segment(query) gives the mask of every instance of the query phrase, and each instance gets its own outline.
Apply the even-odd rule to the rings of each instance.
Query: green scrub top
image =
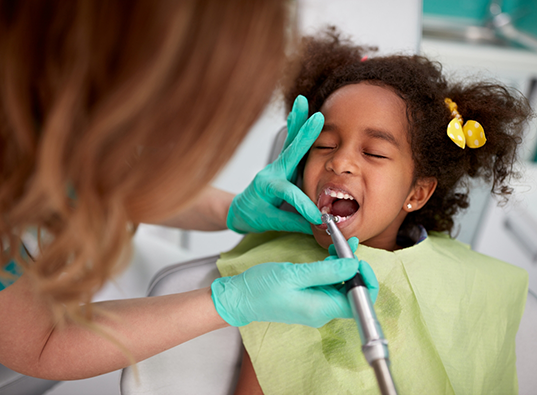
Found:
[[[12,259],[3,269],[0,265],[0,291],[6,288],[15,282],[23,273],[23,268]],[[20,252],[22,259],[27,260],[29,256],[24,245],[21,245]]]
[[[0,291],[6,288],[10,285],[14,283],[23,273],[22,269],[16,262],[12,260],[7,264],[5,268],[2,269],[2,276],[0,276]],[[8,277],[4,276],[8,273]]]

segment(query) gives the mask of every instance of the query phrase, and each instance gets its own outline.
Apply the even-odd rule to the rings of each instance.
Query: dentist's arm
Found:
[[[252,267],[238,276],[216,279],[211,287],[184,293],[163,296],[95,303],[94,324],[120,341],[136,361],[140,361],[205,333],[230,325],[241,326],[254,321],[270,321],[319,327],[335,318],[352,318],[352,313],[346,297],[333,285],[352,278],[359,267],[356,259],[339,259],[330,263],[316,262],[310,264],[266,263]],[[74,322],[58,325],[46,302],[34,292],[29,278],[25,274],[0,293],[0,363],[16,371],[32,376],[56,380],[70,380],[91,377],[128,366],[131,362],[117,345],[98,333]]]
[[[125,353],[113,342],[80,324],[68,321],[62,326],[57,323],[47,303],[32,291],[31,280],[24,275],[13,284],[0,292],[0,363],[15,371],[31,376],[54,380],[71,380],[91,377],[123,368],[131,364]],[[110,301],[94,303],[95,313],[93,323],[121,342],[137,362],[203,334],[229,325],[217,313],[211,298],[210,287],[190,292],[154,297]]]
[[[309,150],[321,131],[324,123],[323,114],[317,113],[308,119],[308,103],[306,97],[298,96],[287,121],[288,133],[282,152],[277,159],[258,173],[250,185],[241,193],[236,196],[230,193],[211,187],[206,188],[191,206],[162,224],[185,229],[209,231],[231,229],[239,233],[260,232],[271,230],[311,233],[310,223],[321,224],[320,212],[313,202],[293,183],[296,178],[296,169],[300,161]],[[284,200],[296,208],[300,214],[286,212],[278,208]]]
[[[229,208],[235,195],[231,193],[221,190],[211,186],[208,186],[197,196],[195,202],[186,209],[173,217],[162,223],[160,225],[179,228],[183,229],[205,231],[218,231],[228,229],[226,224]]]

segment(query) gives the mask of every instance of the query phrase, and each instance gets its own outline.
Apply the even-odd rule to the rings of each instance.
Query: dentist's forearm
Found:
[[[110,319],[101,314],[95,319],[96,323],[110,329],[131,353],[135,361],[138,362],[213,330],[229,326],[215,311],[208,288],[186,293],[147,298],[104,302],[95,304],[106,312],[117,315],[117,320]],[[44,376],[55,377],[62,380],[90,377],[123,368],[130,365],[129,359],[113,344],[90,331],[75,325],[55,330],[41,356],[40,363]]]
[[[226,221],[230,205],[235,195],[231,193],[209,186],[203,190],[194,203],[184,210],[160,224],[161,225],[191,230],[208,231],[218,231],[227,229]]]
[[[68,323],[62,327],[54,324],[51,313],[44,303],[38,303],[30,298],[18,298],[18,306],[0,303],[2,316],[11,318],[0,325],[0,363],[16,371],[31,376],[54,380],[71,380],[92,377],[129,366],[131,362],[124,353],[113,343],[91,330],[74,323]],[[229,326],[215,310],[211,297],[210,287],[190,292],[156,297],[100,302],[93,305],[102,311],[95,315],[93,322],[114,336],[131,354],[134,360],[138,362],[210,331]],[[26,289],[21,289],[26,279],[22,278],[0,293],[0,302],[12,302],[20,291],[29,294]]]

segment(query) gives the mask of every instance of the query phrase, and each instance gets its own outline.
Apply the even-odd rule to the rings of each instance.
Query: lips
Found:
[[[338,223],[344,222],[352,217],[358,210],[360,206],[354,197],[347,191],[340,189],[330,187],[326,187],[320,194],[317,201],[317,205],[322,214],[328,213],[339,217]]]

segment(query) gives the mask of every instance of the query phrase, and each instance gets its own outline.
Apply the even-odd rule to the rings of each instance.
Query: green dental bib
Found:
[[[400,394],[516,394],[518,390],[516,371],[515,339],[527,295],[528,275],[524,270],[470,250],[467,246],[442,234],[434,233],[417,245],[394,252],[359,246],[356,255],[370,264],[381,285],[375,309],[389,346],[392,373]],[[374,372],[363,357],[359,335],[354,321],[350,319],[337,319],[318,329],[297,325],[255,322],[240,328],[243,341],[251,359],[264,394],[379,394]],[[270,232],[249,235],[234,250],[223,254],[217,264],[222,276],[235,275],[257,264],[274,261],[302,263],[324,260],[328,252],[319,246],[311,235]]]

